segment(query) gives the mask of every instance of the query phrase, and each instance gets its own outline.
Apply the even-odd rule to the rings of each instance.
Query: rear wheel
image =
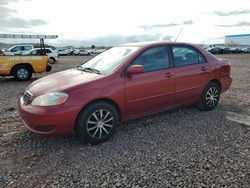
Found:
[[[32,75],[32,71],[30,67],[26,65],[19,65],[21,66],[16,66],[13,71],[13,75],[16,80],[21,81],[25,81],[30,79]]]
[[[216,83],[212,82],[210,82],[206,87],[203,92],[200,102],[199,101],[198,107],[202,110],[206,110],[208,111],[214,109],[217,105],[219,101],[220,97],[220,88]]]
[[[50,58],[50,63],[53,64],[56,62],[55,58]]]
[[[118,124],[118,114],[116,109],[110,104],[106,102],[98,102],[90,105],[84,110],[81,112],[78,118],[76,125],[76,132],[79,137],[87,143],[96,144],[107,141],[114,133],[116,128]]]

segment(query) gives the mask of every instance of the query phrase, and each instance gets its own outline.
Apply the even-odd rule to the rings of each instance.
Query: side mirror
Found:
[[[129,75],[130,75],[142,73],[144,72],[144,67],[141,65],[133,65],[131,66],[127,69],[128,76]]]

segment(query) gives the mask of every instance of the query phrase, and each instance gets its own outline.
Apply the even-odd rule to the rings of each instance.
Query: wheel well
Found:
[[[81,111],[82,111],[88,107],[90,105],[94,103],[102,102],[106,102],[110,104],[114,107],[115,107],[115,108],[117,111],[119,119],[120,122],[121,120],[121,111],[119,105],[117,103],[110,99],[104,98],[100,99],[97,99],[90,102],[86,105],[84,107]],[[78,116],[80,114],[79,112]]]
[[[211,82],[216,83],[219,87],[221,90],[221,83],[218,79],[214,79],[209,82]]]
[[[11,75],[13,75],[13,72],[16,67],[21,66],[28,66],[32,71],[33,74],[34,70],[32,66],[33,65],[31,65],[28,63],[22,63],[20,64],[16,64],[16,65],[12,67],[10,74]]]

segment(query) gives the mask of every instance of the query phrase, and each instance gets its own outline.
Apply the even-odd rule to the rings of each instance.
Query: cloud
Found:
[[[215,14],[219,16],[232,16],[246,14],[250,14],[250,10],[245,10],[237,11],[239,10],[235,10],[233,11],[225,12],[221,11],[217,11],[213,12]]]
[[[35,26],[41,25],[45,25],[47,22],[43,20],[39,19],[35,19],[27,20],[20,18],[14,16],[14,15],[17,11],[13,9],[8,8],[4,5],[6,5],[11,2],[15,2],[19,0],[1,0],[0,3],[0,22],[1,30],[7,32],[12,29],[15,28],[21,28],[19,29],[27,28],[31,28]]]
[[[151,34],[131,35],[126,36],[122,35],[114,35],[102,36],[91,39],[85,40],[58,40],[59,44],[54,44],[56,45],[63,46],[67,45],[78,46],[89,46],[93,45],[100,46],[114,46],[126,43],[144,41],[171,41],[171,38],[174,36],[159,34],[161,33],[153,33],[155,34]]]
[[[243,27],[248,26],[246,27],[250,26],[250,22],[249,22],[243,21],[245,22],[240,22],[233,24],[227,24],[229,25],[225,24],[226,25],[222,24],[220,25],[216,25],[214,26],[221,27]]]
[[[157,30],[163,28],[171,27],[183,25],[193,25],[194,22],[191,20],[187,20],[185,21],[181,22],[183,23],[177,23],[161,24],[146,25],[138,26],[141,27],[146,31],[148,31]]]
[[[2,7],[0,3],[0,18],[5,18],[3,17],[9,16],[13,13],[18,12],[16,10],[10,9],[3,6]]]
[[[25,20],[20,18],[12,17],[8,17],[10,18],[6,18],[4,19],[0,18],[0,24],[2,28],[29,28],[40,25],[45,25],[47,22],[43,20],[39,19]]]
[[[5,5],[11,2],[16,2],[20,0],[1,0],[0,3],[0,5]]]

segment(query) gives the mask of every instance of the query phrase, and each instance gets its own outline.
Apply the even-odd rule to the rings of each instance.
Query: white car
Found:
[[[73,55],[74,54],[75,55],[79,55],[79,53],[80,49],[74,49]]]
[[[70,55],[70,50],[66,49],[60,49],[56,52],[58,52],[59,56],[65,56]]]
[[[91,55],[91,53],[89,51],[82,49],[80,51],[79,49],[78,55],[83,55],[81,56],[87,55]]]
[[[50,59],[50,63],[52,64],[58,61],[59,59],[58,53],[51,48],[45,48],[46,54]],[[44,50],[40,48],[37,48],[30,50],[22,54],[25,55],[41,55],[43,54],[42,50]]]
[[[15,45],[13,46],[8,49],[4,51],[4,55],[20,55],[27,51],[28,51],[35,48],[34,47],[33,45]]]

